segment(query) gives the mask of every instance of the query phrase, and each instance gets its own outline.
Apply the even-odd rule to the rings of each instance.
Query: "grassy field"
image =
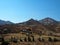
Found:
[[[16,42],[18,43],[9,42],[9,45],[60,45],[60,42]]]
[[[10,45],[60,45],[60,42],[49,42],[48,39],[50,36],[52,39],[57,38],[59,41],[60,39],[60,37],[51,36],[41,35],[41,36],[37,34],[34,34],[34,33],[31,35],[30,36],[31,40],[32,40],[32,36],[31,38],[32,35],[34,36],[34,40],[36,41],[31,41],[32,42],[26,41],[28,42],[22,41],[24,42],[19,41],[15,43],[13,42],[11,42],[11,38],[13,37],[14,39],[14,37],[18,40],[22,39],[23,41],[25,37],[26,38],[29,37],[25,34],[19,33],[11,33],[9,34],[3,34],[5,41],[8,41]],[[43,41],[38,41],[38,37],[39,38],[46,40],[42,42]],[[28,39],[27,38],[27,40],[28,40]]]

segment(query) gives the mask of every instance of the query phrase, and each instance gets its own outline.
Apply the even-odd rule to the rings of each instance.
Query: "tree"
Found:
[[[20,41],[23,42],[23,41],[20,37]]]
[[[16,43],[18,42],[16,38],[14,38],[16,37],[12,38],[12,40],[15,44]]]
[[[32,36],[32,40],[34,43],[35,39],[34,41],[34,36]]]
[[[39,41],[41,41],[41,38],[38,38]]]
[[[25,42],[27,42],[26,36],[24,39]]]
[[[44,42],[45,41],[42,37],[42,42]]]
[[[28,41],[31,42],[31,39],[28,35]]]
[[[40,37],[42,35],[42,31],[40,31]]]
[[[52,42],[52,38],[50,36],[48,40],[48,41]]]

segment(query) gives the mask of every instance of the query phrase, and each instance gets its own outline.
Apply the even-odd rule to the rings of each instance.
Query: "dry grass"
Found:
[[[37,34],[33,34],[36,41],[37,42],[18,42],[16,43],[10,42],[10,45],[60,45],[60,42],[47,42],[49,41],[45,42],[40,42],[36,40],[40,37],[41,38],[42,38],[46,39],[47,41],[48,37],[60,39],[60,37],[48,36],[44,35],[40,36]],[[22,37],[22,38],[27,37],[25,34],[19,33],[10,33],[12,34],[8,34],[4,37],[6,41],[7,40],[11,38],[11,37],[15,37],[19,39]],[[5,34],[4,33],[4,35],[5,35]]]
[[[11,41],[10,45],[60,45],[60,42],[54,42],[56,43],[52,42],[25,42],[13,43]]]

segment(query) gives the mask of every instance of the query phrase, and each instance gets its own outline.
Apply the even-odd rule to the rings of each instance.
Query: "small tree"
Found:
[[[24,39],[25,42],[27,42],[26,36]]]
[[[34,36],[32,36],[32,40],[34,43],[35,39],[34,41]]]
[[[31,39],[28,35],[28,41],[31,42]]]
[[[45,41],[42,37],[42,42],[44,42]]]
[[[18,42],[16,38],[15,37],[11,40],[15,43],[17,43]]]
[[[48,41],[52,42],[52,38],[50,36],[48,40]]]
[[[23,41],[20,37],[20,41],[23,42]]]
[[[40,31],[40,37],[42,35],[42,31]]]
[[[38,38],[39,41],[42,41],[40,40],[42,39]]]

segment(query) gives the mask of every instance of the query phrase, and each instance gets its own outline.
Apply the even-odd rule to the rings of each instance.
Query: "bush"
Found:
[[[60,41],[58,39],[54,38],[54,42]]]
[[[0,37],[0,42],[3,42],[4,40],[3,36],[1,39]]]
[[[41,41],[44,42],[46,40],[42,39]]]
[[[38,38],[39,41],[42,41],[40,40],[42,39]]]
[[[24,39],[25,42],[27,42],[26,36]]]
[[[24,42],[22,41],[24,40],[20,39],[21,42]]]
[[[17,43],[18,42],[16,38],[12,38],[12,42]]]
[[[49,37],[48,41],[52,42],[53,41],[52,38]]]
[[[28,35],[28,41],[31,42],[31,39]]]
[[[32,36],[32,40],[34,43],[35,39],[34,41],[34,36]]]
[[[1,45],[8,45],[9,43],[10,42],[4,41],[3,41]]]

